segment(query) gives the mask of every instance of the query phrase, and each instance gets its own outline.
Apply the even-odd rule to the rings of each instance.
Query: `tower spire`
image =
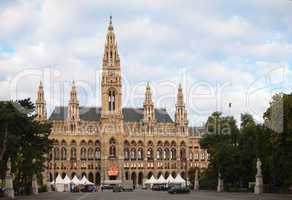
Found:
[[[39,121],[43,121],[47,119],[46,105],[45,101],[44,92],[42,81],[41,80],[38,88],[36,104],[36,106],[37,120]]]
[[[79,102],[77,96],[77,92],[75,82],[74,80],[72,83],[72,88],[70,93],[70,97],[68,111],[68,120],[79,120]]]
[[[112,19],[112,15],[110,15],[110,20],[108,28],[109,31],[113,31]]]
[[[144,103],[144,121],[146,122],[150,122],[155,120],[154,104],[152,100],[152,94],[151,89],[149,81],[146,86],[145,98]]]
[[[183,90],[181,84],[179,84],[177,96],[176,108],[175,117],[175,122],[181,126],[186,126],[188,122],[187,119],[187,113],[185,107],[183,92]]]
[[[114,30],[112,22],[112,16],[110,16],[110,20],[108,28],[108,32],[107,32],[105,48],[104,52],[103,63],[103,68],[109,68],[107,67],[115,68],[119,68],[120,66],[120,60],[118,52],[117,44],[114,31],[112,30]]]

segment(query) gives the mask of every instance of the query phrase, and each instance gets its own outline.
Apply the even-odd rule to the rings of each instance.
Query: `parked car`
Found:
[[[86,185],[79,190],[82,192],[96,192],[96,187],[93,185]]]
[[[112,190],[113,189],[113,185],[107,184],[103,184],[101,187],[101,191],[106,190]]]
[[[128,180],[124,181],[122,184],[122,187],[123,191],[133,191],[134,189],[133,182],[131,181],[126,181]]]
[[[168,193],[172,194],[183,193],[190,193],[190,189],[189,188],[184,186],[177,185],[172,187],[168,190]]]
[[[113,192],[122,192],[122,187],[119,185],[114,185],[113,188]]]
[[[155,191],[168,191],[168,189],[166,185],[164,184],[155,184],[152,186],[152,190]]]
[[[154,191],[160,191],[160,185],[156,184],[154,184],[151,189]]]

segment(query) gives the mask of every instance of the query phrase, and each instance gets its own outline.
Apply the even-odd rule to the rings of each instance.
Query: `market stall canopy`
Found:
[[[155,184],[157,181],[153,175],[149,178],[151,179],[146,180],[145,183],[146,184]]]
[[[161,174],[158,180],[157,181],[158,184],[166,184],[167,182],[163,175]]]
[[[168,184],[169,183],[174,183],[174,179],[175,180],[172,176],[171,173],[166,180]]]
[[[90,182],[84,175],[83,178],[81,180],[81,184],[84,185],[94,185],[94,183]]]
[[[76,175],[75,175],[72,180],[72,183],[76,185],[81,185],[82,184],[80,180],[78,179]]]
[[[60,175],[59,173],[57,177],[56,176],[55,184],[65,184],[65,183],[61,176]]]
[[[174,180],[173,184],[174,183],[185,183],[186,181],[178,174]]]
[[[72,182],[68,176],[66,175],[64,179],[63,178],[64,184],[70,184]]]

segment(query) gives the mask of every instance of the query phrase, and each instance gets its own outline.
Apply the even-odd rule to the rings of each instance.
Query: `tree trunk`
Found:
[[[8,128],[6,127],[5,129],[3,142],[2,147],[3,147],[0,153],[0,160],[3,160],[3,158],[7,148],[7,144],[8,132]]]

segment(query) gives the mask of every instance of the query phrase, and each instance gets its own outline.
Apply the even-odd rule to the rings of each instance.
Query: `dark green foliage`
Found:
[[[43,164],[46,158],[43,156],[48,153],[51,147],[52,142],[48,139],[51,129],[51,125],[47,123],[42,123],[35,121],[34,106],[30,99],[24,99],[16,102],[8,101],[4,101],[0,102],[0,133],[1,131],[0,140],[0,151],[1,155],[0,166],[0,172],[2,179],[4,178],[6,169],[6,163],[9,157],[12,159],[12,172],[14,175],[14,184],[16,192],[28,194],[31,192],[31,182],[33,173],[40,175],[44,168]],[[35,159],[35,164],[33,164],[33,159]]]
[[[202,148],[207,148],[210,155],[210,163],[209,168],[200,179],[204,182],[208,182],[204,179],[216,180],[219,172],[222,174],[226,187],[233,188],[247,188],[250,182],[255,182],[256,166],[256,159],[260,158],[263,164],[263,168],[264,182],[271,191],[282,190],[287,190],[292,184],[292,104],[292,95],[278,94],[273,97],[270,106],[264,114],[264,124],[257,124],[250,114],[242,114],[241,119],[240,130],[237,126],[235,121],[232,117],[224,116],[218,112],[213,113],[208,119],[206,125],[208,133],[202,137],[201,144]],[[210,186],[214,187],[213,181]]]
[[[271,129],[268,130],[272,136],[271,145],[272,143],[272,149],[271,154],[269,157],[269,167],[270,172],[269,181],[277,187],[281,187],[285,189],[292,185],[292,122],[292,94],[278,94],[273,97],[270,106],[264,114],[265,125]]]

